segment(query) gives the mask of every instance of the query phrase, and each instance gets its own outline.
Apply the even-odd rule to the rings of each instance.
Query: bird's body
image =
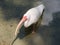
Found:
[[[34,27],[38,27],[36,26],[36,22],[37,24],[40,22],[39,20],[42,15],[42,13],[43,13],[44,9],[45,8],[43,4],[38,5],[37,7],[35,7],[28,10],[27,12],[23,15],[23,18],[20,20],[19,24],[17,25],[16,31],[15,31],[15,35],[17,35],[19,29],[22,27],[23,24],[25,28],[28,28],[30,26],[31,27],[32,24],[35,24],[35,26]],[[38,22],[38,23],[37,22]],[[36,28],[35,29],[36,29]]]
[[[42,14],[42,13],[44,9],[44,5],[42,4],[38,6],[30,9],[23,15],[28,17],[26,18],[29,19],[25,21],[24,24],[25,27],[28,27],[33,24],[37,22]]]

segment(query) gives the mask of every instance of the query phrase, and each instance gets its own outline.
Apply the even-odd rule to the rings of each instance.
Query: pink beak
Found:
[[[23,17],[19,23],[20,24],[18,24],[20,28],[21,24],[22,26],[23,24],[27,19],[27,16],[23,16]]]
[[[17,26],[15,33],[16,36],[18,32],[18,31],[22,26],[27,19],[27,16],[23,16],[23,17]]]

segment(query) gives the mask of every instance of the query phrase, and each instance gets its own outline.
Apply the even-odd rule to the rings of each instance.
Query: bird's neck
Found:
[[[36,7],[42,14],[43,9],[45,8],[43,4],[39,5]]]

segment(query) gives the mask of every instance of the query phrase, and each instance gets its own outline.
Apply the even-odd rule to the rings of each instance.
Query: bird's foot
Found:
[[[35,34],[35,31],[32,31],[32,34]]]

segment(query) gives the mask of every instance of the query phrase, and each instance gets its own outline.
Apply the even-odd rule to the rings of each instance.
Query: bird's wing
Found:
[[[44,8],[42,14],[36,24],[37,28],[40,26],[43,18],[43,15],[45,10]]]

